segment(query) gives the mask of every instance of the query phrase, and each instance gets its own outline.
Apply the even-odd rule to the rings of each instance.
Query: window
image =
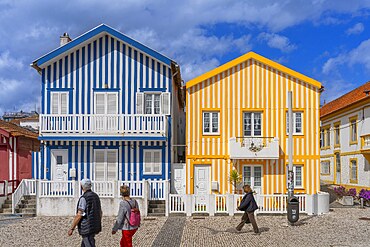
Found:
[[[350,183],[357,183],[357,160],[355,159],[351,159],[350,162]]]
[[[262,186],[262,167],[260,166],[254,166],[247,165],[243,166],[243,183],[244,185],[247,184],[251,186],[253,187],[251,188],[260,187]]]
[[[321,148],[325,149],[330,148],[330,125],[328,126],[322,127],[321,131],[320,132],[320,144]]]
[[[203,112],[203,134],[219,134],[219,112]]]
[[[293,134],[301,134],[303,133],[302,128],[302,112],[293,112]],[[289,133],[289,115],[287,111],[286,116],[286,131],[288,135]]]
[[[95,150],[94,164],[95,176],[95,180],[100,181],[111,181],[116,180],[118,179],[117,175],[118,165],[118,154],[117,150]]]
[[[261,136],[262,134],[262,114],[257,112],[244,112],[243,115],[243,128],[244,136]]]
[[[357,117],[352,117],[354,118],[350,118],[350,144],[357,144]]]
[[[51,92],[51,99],[52,105],[51,110],[51,114],[67,114],[68,112],[68,92]]]
[[[95,113],[98,114],[118,114],[118,93],[106,92],[98,92],[96,93],[95,94]]]
[[[329,175],[330,173],[330,161],[328,160],[326,161],[321,161],[321,174],[325,175]]]
[[[334,145],[335,147],[339,147],[340,145],[340,124],[338,123],[339,124],[335,124],[334,127]]]
[[[294,181],[294,188],[302,189],[303,187],[303,166],[301,165],[293,165]],[[286,178],[287,180],[287,188],[288,186],[288,164],[287,166]]]
[[[140,92],[136,94],[136,113],[139,114],[160,114],[169,115],[170,113],[170,93],[166,92],[162,93],[147,93]]]
[[[144,150],[144,170],[143,174],[150,175],[162,174],[162,163],[161,150]]]

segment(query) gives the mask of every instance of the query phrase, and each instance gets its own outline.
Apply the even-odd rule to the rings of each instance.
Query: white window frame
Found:
[[[263,112],[253,112],[245,111],[244,113],[243,111],[242,120],[243,136],[246,137],[259,137],[263,136]],[[251,115],[251,135],[245,135],[245,117],[249,112]],[[261,124],[260,122],[261,128],[261,134],[259,135],[255,135],[255,113],[260,114],[260,118]]]
[[[161,149],[144,149],[143,152],[143,175],[160,175],[162,174],[162,170],[163,154]],[[153,162],[155,152],[159,152],[160,160],[160,162],[158,163]],[[151,160],[152,162],[147,163],[145,162],[145,158],[147,153],[151,153]],[[159,164],[159,170],[158,172],[154,172],[154,166],[155,164]],[[150,172],[146,172],[146,166],[149,166],[150,168]]]
[[[293,164],[294,183],[294,189],[304,189],[304,166],[301,164]],[[301,169],[301,185],[298,186],[297,183],[297,177],[296,175],[297,167],[300,167]],[[288,164],[286,167],[286,186],[288,189],[288,171],[289,173]]]
[[[56,114],[61,115],[68,114],[69,110],[69,92],[67,91],[58,92],[60,91],[56,92],[51,92],[50,96],[51,108],[50,110],[51,114]],[[61,95],[64,94],[66,95],[66,113],[62,113],[61,99]],[[54,97],[58,97],[58,108],[57,113],[53,112],[53,101]]]
[[[249,185],[252,187],[256,187],[255,182],[255,168],[257,167],[261,169],[260,185],[258,185],[256,186],[262,188],[263,186],[263,166],[261,165],[243,165],[242,175],[242,179],[243,185],[248,184],[246,181],[245,170],[248,167],[250,167],[251,171],[251,183]]]
[[[303,112],[301,111],[293,111],[293,126],[294,132],[293,130],[293,135],[303,135]],[[297,116],[298,112],[301,116],[301,131],[299,132],[297,132]],[[286,133],[288,136],[289,132],[289,112],[286,112]]]
[[[144,97],[143,102],[144,102],[143,109],[144,114],[149,115],[160,115],[162,112],[162,100],[161,93],[149,92],[148,93],[144,93]],[[149,96],[151,96],[151,113],[146,113],[147,108],[146,105],[146,98]],[[159,113],[155,113],[155,96],[158,96],[159,98]]]
[[[118,150],[116,149],[94,149],[94,168],[93,170],[94,180],[96,180],[96,160],[96,156],[97,152],[104,152],[104,180],[97,180],[98,181],[109,181],[107,180],[108,176],[108,157],[107,152],[110,151],[114,151],[116,154],[116,164],[115,168],[116,174],[116,178],[113,180],[118,180],[118,161],[119,163],[118,156]]]
[[[202,114],[202,129],[203,135],[219,135],[220,131],[220,112],[218,111],[203,111]],[[205,115],[206,113],[210,114],[209,128],[209,132],[205,132]],[[213,114],[217,114],[217,132],[214,132],[212,127],[213,123]]]
[[[358,183],[358,164],[357,159],[350,159],[350,183]],[[353,163],[354,161],[356,165],[355,168],[356,168],[355,171],[356,176],[357,177],[353,178],[353,174],[354,168],[353,170],[354,165],[353,167]]]
[[[94,114],[97,114],[97,95],[104,95],[104,99],[105,105],[104,113],[102,114],[98,114],[101,115],[108,114],[108,95],[115,95],[116,97],[116,113],[110,113],[113,114],[118,114],[119,110],[119,101],[118,92],[95,92],[94,95]]]
[[[330,167],[331,163],[330,160],[324,160],[320,162],[321,164],[320,163],[321,167],[321,174],[324,175],[329,175],[330,173]]]

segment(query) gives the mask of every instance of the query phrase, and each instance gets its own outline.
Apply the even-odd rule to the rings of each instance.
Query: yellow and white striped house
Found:
[[[253,52],[250,52],[185,83],[186,85],[186,143],[187,147],[186,170],[186,194],[218,194],[233,193],[233,188],[228,179],[231,169],[236,169],[243,177],[243,183],[251,184],[256,192],[262,194],[284,194],[288,191],[286,178],[288,160],[287,103],[288,91],[292,91],[294,124],[293,136],[294,148],[295,193],[314,195],[320,190],[320,173],[319,118],[321,84],[317,81],[275,62]]]

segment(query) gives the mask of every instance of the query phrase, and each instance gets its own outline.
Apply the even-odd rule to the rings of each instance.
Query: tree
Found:
[[[232,185],[234,188],[234,193],[236,193],[238,189],[238,186],[241,184],[242,180],[242,176],[243,175],[239,174],[237,170],[234,169],[230,172],[229,177],[229,181]]]

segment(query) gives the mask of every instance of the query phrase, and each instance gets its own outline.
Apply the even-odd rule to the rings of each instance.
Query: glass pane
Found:
[[[59,165],[63,164],[63,157],[62,156],[58,156],[57,155],[56,160],[57,165]]]
[[[161,152],[159,151],[155,151],[154,154],[154,163],[159,163],[162,161],[160,160]]]
[[[357,178],[357,162],[354,160],[350,161],[352,162],[352,180],[356,180]]]
[[[144,153],[144,162],[147,163],[151,163],[152,161],[151,156],[151,152],[147,152],[149,151],[145,152]]]
[[[110,93],[111,94],[107,94],[107,102],[108,100],[107,104],[108,106],[107,108],[108,114],[116,114],[118,113],[117,104],[117,96],[118,96],[115,92],[114,94]]]
[[[105,179],[104,171],[105,167],[105,155],[104,151],[95,151],[95,180],[100,181],[104,181]]]
[[[254,136],[261,136],[261,113],[254,113]]]
[[[298,113],[295,113],[295,132],[298,133],[302,133],[302,114],[300,112],[296,112]]]
[[[210,133],[210,113],[204,113],[203,116],[203,132],[206,133]]]
[[[160,96],[159,94],[155,94],[154,97],[154,114],[160,114]]]
[[[336,127],[335,130],[335,144],[339,144],[340,143],[339,139],[340,141],[340,132],[339,127]]]
[[[330,131],[328,128],[325,132],[327,133],[325,133],[326,137],[326,141],[325,145],[328,146],[330,146]]]
[[[100,94],[96,94],[96,103],[95,101],[96,109],[96,114],[105,114],[105,94],[99,93]]]
[[[295,180],[295,184],[297,187],[301,187],[302,185],[302,167],[300,166],[296,166]]]
[[[336,168],[337,172],[341,172],[341,166],[340,159],[340,155],[338,152],[336,155]]]
[[[251,124],[251,113],[244,113],[244,119],[243,123],[244,122],[243,126],[244,130],[244,136],[251,136],[252,125]]]
[[[58,96],[59,98],[59,94],[57,93],[53,93],[51,94],[52,100],[51,114],[59,114],[58,109],[59,101]]]
[[[357,130],[356,121],[351,121],[351,127],[352,125],[351,130],[352,128],[351,135],[351,141],[356,141],[357,139]]]
[[[160,165],[162,165],[158,163],[154,163],[153,166],[153,172],[155,173],[159,173],[160,171]]]
[[[249,166],[244,166],[243,169],[243,179],[244,185],[246,184],[251,185],[251,167]]]
[[[151,94],[145,94],[144,97],[145,101],[144,108],[144,113],[147,114],[152,114],[153,97],[153,95]]]
[[[261,183],[262,171],[261,167],[254,167],[254,186],[259,187],[261,186]]]
[[[67,114],[67,98],[68,94],[66,93],[61,93],[61,114]]]
[[[218,113],[212,113],[212,133],[218,133]]]

